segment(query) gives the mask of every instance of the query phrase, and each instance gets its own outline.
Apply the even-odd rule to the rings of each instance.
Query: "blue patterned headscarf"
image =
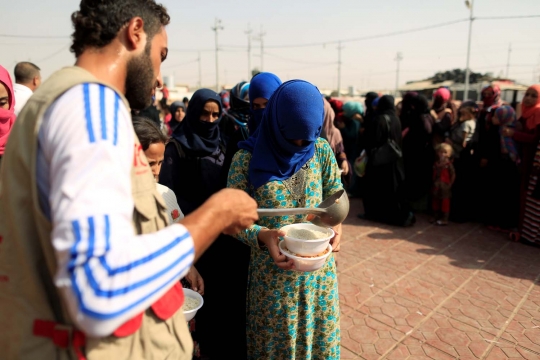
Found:
[[[323,100],[319,91],[314,85],[302,80],[291,80],[281,85],[270,98],[266,108],[260,125],[256,132],[247,140],[239,143],[239,148],[253,153],[249,169],[249,180],[255,189],[271,181],[288,179],[293,175],[312,158],[315,152],[315,142],[320,135],[322,129],[324,114]],[[304,146],[297,146],[289,141],[302,139],[309,143]]]
[[[250,82],[249,91],[249,96],[251,108],[251,116],[248,122],[248,126],[250,134],[252,136],[260,124],[264,113],[264,109],[253,110],[253,100],[259,98],[270,99],[270,98],[274,92],[282,83],[279,77],[271,73],[263,72],[254,76]]]

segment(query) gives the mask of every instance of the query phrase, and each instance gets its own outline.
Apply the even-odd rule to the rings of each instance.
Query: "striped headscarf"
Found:
[[[516,114],[513,108],[509,106],[504,105],[497,108],[494,115],[499,121],[499,128],[500,140],[501,152],[509,155],[512,161],[519,163],[519,155],[516,147],[515,142],[512,137],[503,135],[504,128],[515,128],[516,124]]]

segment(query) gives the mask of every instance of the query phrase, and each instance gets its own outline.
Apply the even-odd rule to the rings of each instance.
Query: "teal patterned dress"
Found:
[[[247,325],[248,359],[294,359],[299,360],[340,359],[339,301],[337,276],[334,255],[330,256],[322,268],[313,272],[284,271],[277,267],[266,248],[258,245],[258,234],[261,228],[278,229],[289,224],[306,222],[306,215],[263,218],[250,228],[236,235],[238,239],[251,247],[247,308]],[[252,153],[244,150],[238,151],[234,157],[229,174],[228,187],[239,189],[249,192],[257,202],[260,208],[291,208],[304,206],[315,207],[325,198],[342,189],[338,167],[333,153],[327,141],[319,138],[316,143],[316,152],[305,168],[305,197],[299,202],[293,198],[287,186],[281,181],[272,181],[255,190],[249,186],[248,171]]]

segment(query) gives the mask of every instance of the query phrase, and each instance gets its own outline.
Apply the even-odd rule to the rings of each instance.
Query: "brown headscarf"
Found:
[[[324,102],[324,115],[323,130],[321,136],[326,139],[329,143],[335,154],[339,144],[343,142],[342,136],[339,130],[334,126],[335,113],[330,104],[327,100],[323,98]]]

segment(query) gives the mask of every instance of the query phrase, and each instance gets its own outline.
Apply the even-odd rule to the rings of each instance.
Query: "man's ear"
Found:
[[[125,30],[125,43],[128,50],[136,50],[140,48],[145,48],[146,44],[147,36],[144,30],[144,20],[139,17],[133,17],[129,22]]]

